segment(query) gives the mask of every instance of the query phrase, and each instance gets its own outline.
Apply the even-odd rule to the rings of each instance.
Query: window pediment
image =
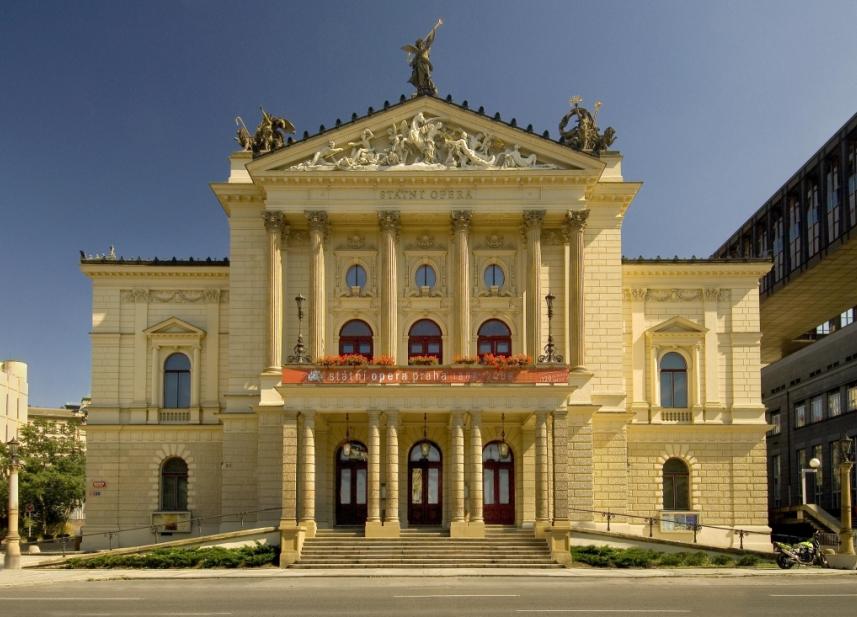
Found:
[[[204,330],[176,317],[171,317],[148,328],[143,331],[151,343],[163,345],[166,344],[199,346],[206,333]]]

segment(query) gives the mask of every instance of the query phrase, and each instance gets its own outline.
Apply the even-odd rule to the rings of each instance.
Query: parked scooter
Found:
[[[820,532],[816,531],[811,538],[794,544],[790,544],[779,542],[774,542],[774,550],[776,554],[776,562],[779,567],[783,569],[789,569],[796,565],[820,565],[823,567],[829,567],[828,561],[821,547],[820,540]]]

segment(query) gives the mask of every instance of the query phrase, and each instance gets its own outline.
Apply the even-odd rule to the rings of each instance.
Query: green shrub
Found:
[[[176,568],[225,568],[258,567],[276,564],[278,554],[277,547],[256,542],[253,546],[247,546],[231,549],[215,547],[187,549],[183,548],[163,548],[140,554],[120,555],[106,555],[88,559],[74,558],[67,561],[65,568],[144,568],[153,569]]]
[[[708,555],[702,551],[698,551],[698,552],[687,554],[684,560],[684,565],[691,567],[697,567],[702,566],[707,564],[708,560]]]
[[[733,559],[729,555],[723,554],[715,554],[710,560],[712,565],[719,566],[735,566]]]
[[[755,566],[759,564],[762,560],[758,556],[751,554],[746,554],[737,559],[736,565],[740,567],[746,567]]]
[[[658,565],[670,567],[679,566],[683,565],[686,553],[662,553],[658,560]]]

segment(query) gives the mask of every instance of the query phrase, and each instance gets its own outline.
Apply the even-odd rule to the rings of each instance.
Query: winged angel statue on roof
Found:
[[[407,52],[410,56],[409,60],[412,72],[409,82],[417,88],[416,95],[428,95],[433,96],[437,95],[437,88],[431,77],[433,67],[430,58],[430,49],[434,41],[438,29],[443,23],[442,19],[438,19],[436,24],[424,38],[417,38],[413,46],[409,44],[402,47],[403,51]]]

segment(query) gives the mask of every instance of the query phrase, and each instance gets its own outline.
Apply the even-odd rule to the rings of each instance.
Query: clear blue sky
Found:
[[[434,77],[441,93],[555,134],[571,94],[604,101],[600,123],[616,127],[626,178],[645,182],[625,221],[625,255],[708,255],[857,110],[857,3],[851,1],[625,2],[597,1],[305,2],[123,1],[51,2],[6,0],[0,4],[0,277],[0,356],[29,362],[31,405],[54,405],[76,400],[89,391],[90,284],[78,270],[78,249],[103,253],[111,243],[125,256],[224,256],[229,253],[225,218],[207,183],[225,179],[237,113],[253,128],[259,104],[312,132],[412,91],[403,45],[424,34],[439,16],[445,20],[433,48]]]

